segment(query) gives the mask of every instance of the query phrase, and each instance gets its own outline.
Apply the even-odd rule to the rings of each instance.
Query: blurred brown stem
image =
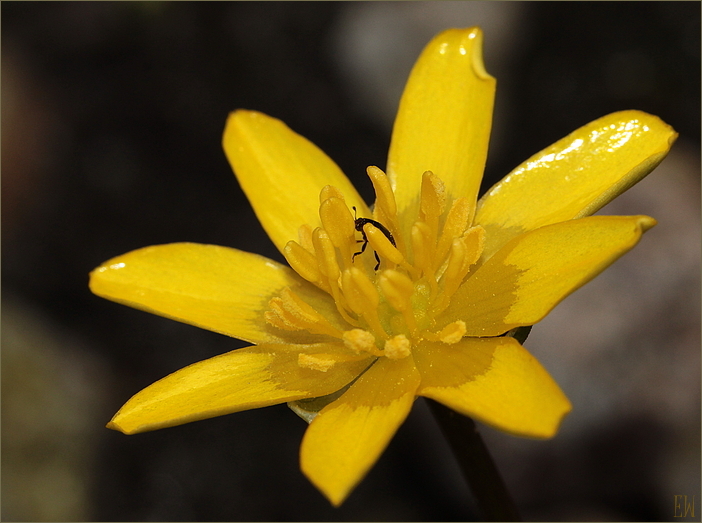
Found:
[[[427,399],[428,403],[435,418],[440,426],[454,453],[457,461],[480,509],[486,521],[522,521],[488,450],[480,435],[474,422],[471,418],[459,414],[437,402]]]

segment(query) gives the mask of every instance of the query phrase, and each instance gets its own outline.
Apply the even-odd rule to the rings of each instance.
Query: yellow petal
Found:
[[[322,151],[312,143],[292,130],[279,120],[258,112],[239,110],[229,114],[223,138],[223,146],[227,157],[243,190],[247,196],[259,220],[273,242],[281,252],[288,240],[298,240],[298,228],[303,224],[309,224],[313,229],[321,225],[319,215],[319,192],[327,185],[332,185],[339,189],[349,207],[356,206],[360,215],[369,215],[369,210],[353,186],[335,163]]]
[[[477,28],[447,30],[436,36],[427,46],[413,68],[402,97],[393,130],[387,168],[387,173],[394,189],[404,236],[409,237],[411,225],[416,218],[422,175],[426,171],[431,171],[445,183],[448,201],[464,196],[470,200],[472,218],[485,163],[492,120],[495,80],[485,70],[482,58],[482,32]]]
[[[439,325],[460,319],[465,322],[468,336],[497,336],[517,326],[531,325],[539,321],[565,297],[593,278],[621,256],[636,245],[642,234],[657,222],[648,216],[593,216],[551,225],[531,231],[515,238],[489,259],[456,291],[447,310],[443,312]]]
[[[419,377],[411,357],[398,360],[381,358],[365,373],[337,400],[323,409],[306,430],[301,447],[301,468],[312,483],[320,489],[335,506],[339,506],[377,460],[409,412],[414,401]]]
[[[334,354],[346,353],[343,345],[324,344],[300,346],[290,346],[278,344],[265,344],[235,350],[188,366],[152,384],[135,395],[120,409],[107,426],[128,434],[149,431],[245,410],[328,394],[340,389],[353,380],[369,364],[369,360],[337,363],[325,372],[298,365],[299,354],[322,352]]]
[[[540,438],[548,438],[555,435],[563,418],[571,409],[571,404],[554,380],[535,358],[515,340],[509,337],[486,338],[465,338],[459,343],[452,345],[425,342],[413,352],[421,377],[419,395],[434,399],[456,411],[499,429],[520,436]]]
[[[268,309],[268,301],[282,289],[291,285],[319,297],[318,308],[326,295],[298,277],[290,268],[258,255],[220,246],[189,243],[176,243],[142,248],[111,259],[90,274],[90,289],[97,295],[136,308],[254,343],[277,341],[282,340],[264,320],[264,311]],[[328,318],[336,315],[334,305],[327,299]]]
[[[493,187],[480,199],[475,221],[486,229],[487,235],[483,259],[486,259],[517,234],[543,226],[592,214],[647,175],[663,160],[677,136],[673,129],[657,117],[638,111],[622,111],[605,116],[586,125],[530,158]]]

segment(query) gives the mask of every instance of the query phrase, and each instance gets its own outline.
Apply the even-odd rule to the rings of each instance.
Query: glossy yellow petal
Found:
[[[677,135],[673,129],[657,117],[638,111],[631,110],[610,114],[588,124],[530,158],[489,190],[479,201],[476,221],[486,229],[486,244],[482,259],[486,259],[516,235],[542,226],[592,214],[647,175],[661,162],[668,152]]]
[[[411,226],[416,218],[422,175],[425,171],[431,171],[445,183],[449,201],[462,196],[467,197],[471,204],[471,217],[484,169],[492,120],[495,79],[485,71],[482,56],[482,32],[477,28],[464,29],[450,29],[439,34],[428,44],[413,68],[401,99],[393,131],[387,167],[387,173],[394,189],[404,235],[409,238]]]
[[[301,468],[311,482],[319,488],[335,506],[339,506],[376,461],[408,414],[414,401],[419,377],[411,357],[398,360],[381,358],[365,373],[359,378],[343,396],[323,409],[310,425],[305,434],[301,448]]]
[[[468,336],[497,336],[517,326],[531,325],[539,321],[565,297],[592,279],[617,259],[636,245],[642,234],[657,222],[648,216],[593,216],[542,227],[514,238],[483,265],[456,291],[447,310],[443,314],[438,324],[447,323],[459,319],[465,322]]]
[[[107,426],[113,429],[129,434],[153,430],[250,409],[258,408],[304,398],[316,397],[335,392],[349,383],[368,366],[370,360],[337,363],[325,371],[299,366],[298,359],[300,354],[313,354],[321,352],[328,354],[347,354],[342,344],[328,344],[289,346],[278,344],[265,344],[235,350],[188,366],[156,382],[135,395],[120,409]]]
[[[287,242],[298,239],[298,228],[303,224],[309,224],[313,229],[322,225],[319,217],[320,191],[327,185],[332,185],[339,189],[349,207],[356,206],[361,216],[370,214],[369,210],[353,186],[335,163],[322,151],[312,143],[292,130],[279,120],[254,111],[237,110],[229,115],[223,138],[224,150],[240,184],[262,225],[277,248],[282,252]]]
[[[315,306],[322,307],[326,296],[328,317],[336,315],[335,308],[328,296],[301,279],[289,268],[262,256],[220,246],[189,243],[176,243],[142,248],[111,259],[90,274],[90,288],[96,295],[136,308],[254,343],[281,341],[280,335],[264,319],[264,311],[268,309],[268,301],[285,287],[292,286],[317,298]]]
[[[555,435],[563,418],[571,409],[571,404],[554,380],[535,358],[515,340],[509,337],[485,338],[465,338],[457,344],[425,343],[415,350],[414,357],[421,376],[419,395],[431,398],[462,414],[472,417],[495,428],[520,436],[540,438],[548,438]]]

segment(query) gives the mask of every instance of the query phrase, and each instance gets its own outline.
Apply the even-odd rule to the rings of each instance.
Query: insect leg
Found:
[[[358,240],[360,241],[358,242],[363,241],[363,244],[360,251],[353,254],[352,258],[352,262],[353,262],[356,256],[362,254],[365,250],[368,243],[368,240],[366,236],[364,231],[361,231],[363,238],[363,240]]]

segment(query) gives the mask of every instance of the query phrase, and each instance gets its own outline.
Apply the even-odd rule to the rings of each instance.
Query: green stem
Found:
[[[489,452],[478,431],[474,421],[470,418],[459,414],[437,402],[427,399],[433,414],[449,443],[466,480],[486,521],[522,521],[512,500]]]

